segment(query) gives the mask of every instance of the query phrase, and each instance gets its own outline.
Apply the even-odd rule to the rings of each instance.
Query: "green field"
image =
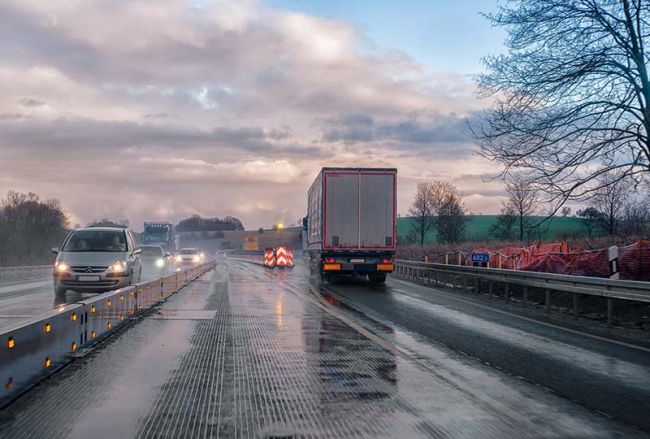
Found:
[[[585,230],[579,218],[573,217],[553,217],[543,224],[538,232],[534,232],[529,238],[536,240],[538,239],[547,240],[559,240],[574,237],[579,237],[584,236]],[[468,217],[465,236],[465,241],[475,241],[494,240],[489,234],[489,229],[497,220],[497,215],[472,215]],[[398,242],[406,242],[405,238],[409,231],[411,218],[407,217],[397,218],[397,224]],[[435,230],[428,234],[426,241],[428,243],[436,243]],[[541,221],[544,217],[531,217],[531,222]]]

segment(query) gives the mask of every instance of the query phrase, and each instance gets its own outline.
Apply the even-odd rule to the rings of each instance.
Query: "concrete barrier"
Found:
[[[76,351],[97,341],[124,325],[132,317],[144,312],[216,266],[213,260],[199,266],[186,269],[161,278],[101,294],[89,299],[72,304],[64,305],[38,317],[9,326],[0,331],[0,407],[5,405],[21,393],[50,374],[55,370],[69,362]]]

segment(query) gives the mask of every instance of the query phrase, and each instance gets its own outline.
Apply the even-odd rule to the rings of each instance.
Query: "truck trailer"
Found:
[[[335,275],[355,275],[368,276],[370,283],[385,283],[387,273],[393,272],[396,247],[396,178],[397,170],[393,168],[323,168],[318,175],[308,191],[308,214],[305,222],[307,227],[307,246],[312,273],[319,273],[322,279],[327,280]]]

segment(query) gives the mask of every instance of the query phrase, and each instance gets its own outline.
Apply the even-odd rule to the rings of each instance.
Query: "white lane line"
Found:
[[[560,330],[574,334],[627,347],[641,351],[650,353],[650,348],[612,339],[605,337],[572,329],[520,315],[478,303],[453,296],[451,293],[434,288],[428,289],[444,294],[445,297],[455,301],[478,307],[483,309],[514,317],[529,322]],[[397,282],[425,289],[423,286],[399,279],[392,279],[393,282]],[[409,293],[402,293],[407,295]]]

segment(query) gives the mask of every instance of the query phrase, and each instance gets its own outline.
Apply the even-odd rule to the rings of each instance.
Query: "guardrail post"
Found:
[[[489,281],[488,286],[489,284],[488,289],[489,297],[491,298],[493,295],[493,282],[491,281]]]
[[[613,304],[614,306],[613,298],[608,297],[607,300],[607,327],[611,328],[612,327],[614,322],[613,313]]]
[[[528,305],[528,296],[529,288],[526,284],[523,288],[523,301],[524,307],[527,307]]]
[[[505,291],[504,297],[505,295],[504,299],[507,303],[509,301],[510,291],[509,285],[507,282],[504,286],[504,293]]]
[[[477,277],[474,281],[474,292],[478,294],[480,291],[480,279],[478,278]]]
[[[545,313],[549,313],[550,311],[551,292],[549,289],[545,289]]]
[[[579,311],[579,295],[575,293],[572,294],[573,306],[573,312],[574,316],[577,316]]]

